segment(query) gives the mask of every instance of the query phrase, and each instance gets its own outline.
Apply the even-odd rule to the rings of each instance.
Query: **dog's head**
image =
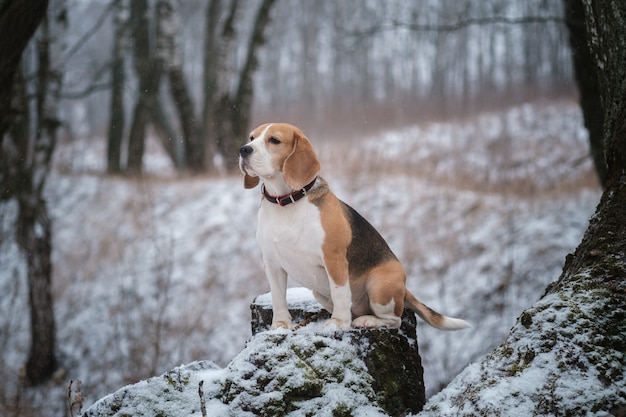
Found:
[[[268,123],[258,127],[250,133],[249,143],[240,148],[239,166],[244,176],[244,188],[253,188],[258,184],[260,179],[271,180],[281,173],[284,181],[291,190],[298,190],[313,180],[320,170],[320,165],[317,155],[309,141],[302,131],[293,125],[282,123]]]

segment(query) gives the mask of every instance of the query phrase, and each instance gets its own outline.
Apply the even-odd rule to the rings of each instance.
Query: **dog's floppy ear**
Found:
[[[246,174],[244,176],[244,188],[247,189],[253,188],[257,186],[258,185],[260,180],[259,177],[253,177]]]
[[[297,190],[302,188],[314,179],[320,170],[320,164],[317,155],[307,137],[300,131],[296,129],[294,132],[294,146],[291,153],[285,160],[283,166],[283,178],[287,185],[293,190]]]

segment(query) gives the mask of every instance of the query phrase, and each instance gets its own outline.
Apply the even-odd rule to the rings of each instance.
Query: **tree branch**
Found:
[[[502,16],[492,16],[488,17],[476,17],[464,19],[458,21],[450,24],[421,24],[401,21],[397,20],[391,21],[392,28],[404,28],[415,31],[448,32],[454,32],[472,26],[479,26],[500,24],[511,25],[547,23],[557,23],[561,24],[565,23],[565,19],[560,16],[526,16],[518,18],[513,18]]]
[[[346,36],[356,38],[356,44],[369,37],[382,32],[404,29],[419,32],[455,32],[473,26],[500,25],[514,25],[537,24],[555,23],[560,24],[565,24],[566,20],[561,16],[527,16],[515,18],[503,16],[490,16],[486,17],[471,17],[459,20],[453,23],[445,24],[427,24],[408,22],[400,20],[390,20],[363,30],[355,31],[346,34]]]
[[[70,100],[79,99],[83,99],[88,96],[95,92],[101,91],[103,90],[107,90],[111,88],[111,82],[107,82],[105,83],[100,83],[92,84],[79,91],[67,91],[60,94],[60,98]]]
[[[103,11],[94,25],[69,49],[62,61],[65,65],[74,54],[78,52],[83,45],[100,29],[106,20],[106,19],[115,6],[119,0],[112,0],[108,7]]]

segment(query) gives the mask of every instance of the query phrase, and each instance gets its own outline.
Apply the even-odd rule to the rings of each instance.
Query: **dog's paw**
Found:
[[[324,327],[327,328],[331,328],[335,327],[340,329],[344,331],[346,331],[350,329],[351,325],[350,321],[345,320],[341,320],[334,318],[330,318],[324,322]]]
[[[292,322],[284,321],[275,321],[277,322],[273,322],[271,326],[271,330],[284,329],[290,330],[292,328],[291,323]]]
[[[364,328],[368,328],[391,327],[398,328],[401,324],[401,318],[395,317],[382,318],[372,315],[364,315],[355,319],[352,323],[353,327]]]
[[[370,315],[364,315],[355,319],[352,323],[353,326],[359,328],[373,328],[378,327],[381,325],[379,320],[376,316]]]

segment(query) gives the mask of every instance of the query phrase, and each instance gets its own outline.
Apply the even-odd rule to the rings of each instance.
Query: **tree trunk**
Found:
[[[163,107],[162,103],[158,95],[154,100],[150,101],[148,111],[149,121],[154,129],[154,131],[164,149],[177,170],[181,170],[185,168],[184,155],[184,151],[177,138],[179,137],[173,125],[169,121],[171,117],[167,114]]]
[[[168,79],[171,91],[182,129],[183,136],[184,156],[184,166],[193,172],[197,173],[206,170],[205,153],[204,143],[201,139],[199,129],[195,118],[191,96],[187,87],[182,69],[181,67],[168,69]]]
[[[31,385],[38,385],[48,380],[56,370],[58,365],[56,357],[56,327],[54,315],[51,278],[52,274],[51,251],[52,242],[51,231],[51,223],[48,217],[47,207],[44,199],[39,196],[34,196],[32,192],[22,192],[18,198],[19,210],[16,233],[18,244],[27,257],[28,275],[28,290],[30,313],[30,320],[31,342],[25,369],[26,382]]]
[[[199,172],[205,170],[204,149],[195,115],[192,99],[186,84],[181,56],[176,36],[179,30],[177,3],[171,0],[159,0],[157,4],[158,26],[157,33],[160,53],[163,54],[163,59],[166,64],[165,70],[167,74],[171,93],[173,98],[173,103],[178,115],[183,135],[183,147],[179,151],[176,145],[177,159],[177,168],[187,168],[195,172]]]
[[[124,85],[125,81],[124,54],[125,35],[127,24],[125,16],[126,16],[128,6],[124,0],[119,0],[115,6],[114,27],[114,35],[112,55],[111,74],[111,89],[110,114],[108,135],[107,158],[107,171],[111,173],[117,173],[121,172],[121,149],[124,130],[125,119],[124,104]]]
[[[522,314],[506,340],[482,361],[467,368],[443,391],[430,400],[423,415],[606,415],[610,414],[623,416],[626,412],[626,354],[626,225],[626,64],[626,3],[621,0],[604,1],[584,0],[584,11],[594,67],[598,75],[598,90],[602,106],[607,167],[606,188],[582,241],[573,255],[568,255],[562,274],[557,281],[549,286],[541,300]]]
[[[48,6],[48,1],[25,2],[21,0],[3,2],[0,12],[0,146],[2,150],[0,161],[0,182],[2,186],[1,200],[15,197],[18,202],[18,215],[15,238],[18,244],[27,257],[30,317],[31,327],[31,344],[25,369],[26,382],[34,385],[46,381],[58,367],[55,354],[56,336],[51,289],[51,230],[45,203],[42,197],[44,182],[48,171],[55,142],[54,134],[57,124],[45,103],[49,72],[49,40],[47,26],[38,51],[39,64],[37,100],[36,109],[40,112],[37,118],[40,133],[34,138],[29,132],[29,106],[25,85],[26,81],[18,69],[21,56],[36,28],[44,17]],[[13,108],[14,91],[18,93],[15,101],[17,108]]]
[[[239,0],[232,0],[227,11],[223,17],[223,2],[214,0],[207,6],[207,30],[205,37],[204,80],[204,95],[203,122],[201,134],[202,140],[208,141],[207,150],[212,154],[214,148],[226,160],[225,167],[235,167],[234,159],[241,142],[248,130],[253,91],[253,76],[258,64],[257,56],[258,50],[265,42],[264,32],[269,22],[269,13],[275,0],[263,0],[259,8],[253,24],[252,34],[248,43],[242,69],[238,74],[235,69],[236,33],[235,25],[238,19],[240,4]],[[230,89],[234,83],[237,87],[234,93]],[[220,19],[224,22],[220,27]]]
[[[599,1],[584,0],[586,15],[587,32],[590,36],[589,40],[598,76],[600,101],[604,110],[604,125],[603,134],[607,167],[606,185],[607,189],[624,181],[626,166],[626,41],[626,2],[616,0],[603,2]]]
[[[35,0],[27,2],[20,0],[6,0],[1,3],[0,14],[0,149],[3,149],[4,136],[12,121],[13,114],[12,105],[13,80],[21,59],[21,55],[44,15],[48,5],[48,0]],[[3,163],[0,167],[0,184],[4,185],[0,199],[9,198],[11,193],[8,188],[4,187],[7,171]],[[3,150],[3,156],[0,162],[4,163],[5,155]]]
[[[7,143],[3,143],[2,162],[2,179],[8,184],[5,197],[14,197],[18,204],[18,215],[16,223],[15,239],[27,259],[31,343],[25,368],[26,383],[36,385],[47,381],[57,368],[56,349],[56,332],[51,285],[52,266],[51,261],[51,226],[43,193],[45,182],[50,170],[53,152],[56,142],[56,131],[60,123],[56,118],[57,108],[61,86],[61,74],[55,71],[55,61],[59,55],[53,42],[62,38],[62,32],[66,27],[64,1],[54,1],[53,9],[50,13],[55,19],[45,17],[47,6],[45,2],[32,9],[33,13],[42,13],[36,18],[44,21],[36,41],[32,46],[35,66],[24,73],[37,75],[29,80],[21,71],[4,76],[12,79],[14,92],[2,91],[3,98],[10,97],[15,93],[14,103],[18,111],[7,120],[9,132]],[[0,19],[13,20],[3,13],[13,11],[14,4],[6,3]],[[0,26],[2,40],[13,35],[3,33],[11,24]],[[31,82],[34,87],[27,89],[26,84]],[[20,33],[21,28],[12,28]],[[18,40],[28,39],[17,36]],[[28,95],[33,90],[34,96]],[[21,43],[21,49],[26,45]],[[34,130],[29,129],[33,124]]]
[[[587,30],[585,26],[585,12],[582,0],[564,0],[566,21],[569,30],[573,67],[580,96],[579,100],[583,114],[585,126],[588,132],[590,145],[590,151],[600,183],[605,187],[606,183],[607,168],[604,153],[603,123],[604,111],[600,98],[598,88],[598,82],[594,59],[589,48]]]
[[[235,73],[234,63],[235,51],[235,23],[237,19],[239,4],[239,0],[232,0],[230,9],[218,36],[214,47],[215,55],[213,63],[214,79],[209,87],[211,91],[206,93],[211,95],[209,106],[206,110],[210,117],[210,127],[207,133],[215,143],[217,151],[224,157],[228,151],[227,145],[229,137],[232,133],[232,121],[231,112],[232,108],[230,86]]]
[[[240,76],[237,90],[232,108],[232,135],[223,141],[222,148],[224,158],[233,159],[237,158],[237,151],[242,142],[244,141],[250,127],[249,122],[251,111],[254,89],[253,76],[258,66],[258,51],[265,43],[265,30],[270,21],[270,12],[275,0],[263,0],[258,10],[247,52],[246,60]]]
[[[145,140],[148,117],[148,110],[146,102],[146,98],[143,95],[139,97],[134,109],[128,140],[127,172],[134,174],[142,173],[143,157],[145,149]]]
[[[216,61],[218,46],[218,31],[221,9],[221,0],[210,0],[206,10],[203,67],[203,87],[202,117],[201,129],[199,139],[203,145],[206,160],[211,162],[216,152],[216,144],[212,132],[215,127],[215,122],[214,118],[216,105],[215,104],[217,77],[217,70]]]
[[[127,171],[131,173],[141,173],[142,165],[145,143],[146,130],[151,109],[158,98],[159,87],[162,71],[162,61],[151,44],[148,8],[148,0],[133,0],[131,4],[131,31],[133,42],[133,53],[136,72],[139,79],[139,95],[136,102],[129,134]]]

